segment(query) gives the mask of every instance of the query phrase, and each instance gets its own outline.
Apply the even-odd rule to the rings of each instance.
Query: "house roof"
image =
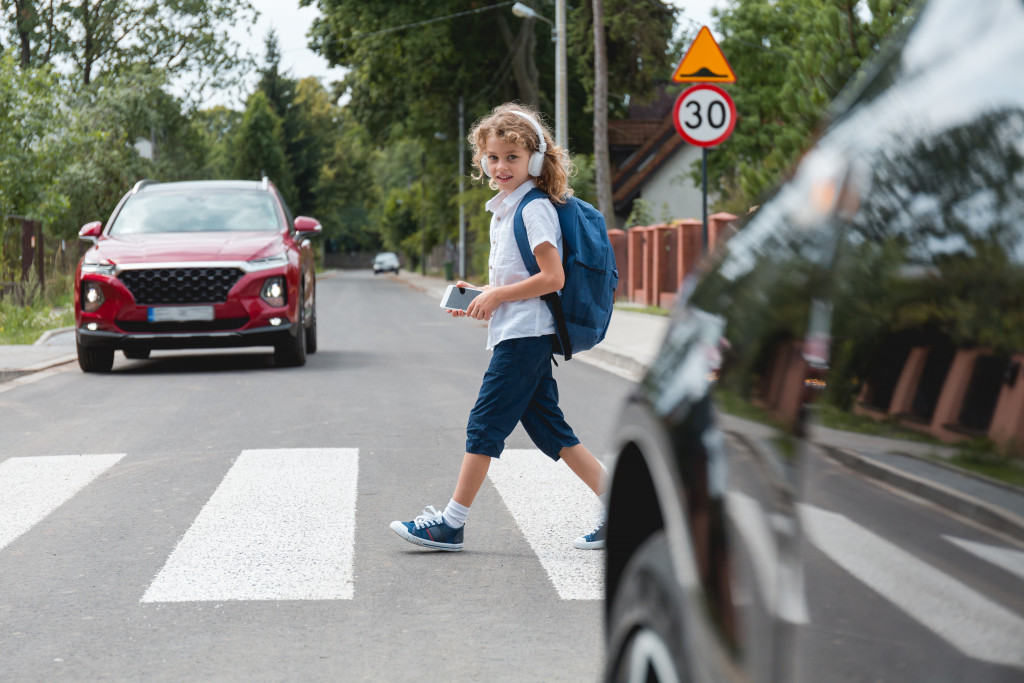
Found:
[[[635,131],[645,130],[648,134],[642,144],[615,172],[612,179],[612,186],[614,209],[616,213],[625,213],[633,200],[639,193],[646,180],[667,161],[685,144],[680,135],[676,132],[671,111],[660,120],[636,122],[646,124],[636,127]],[[609,122],[609,142],[611,146],[611,122]]]

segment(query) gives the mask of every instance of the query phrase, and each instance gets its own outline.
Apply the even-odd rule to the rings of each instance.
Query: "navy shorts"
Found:
[[[539,337],[528,337],[505,340],[496,345],[476,402],[470,414],[467,430],[466,452],[498,458],[504,448],[506,439],[520,421],[536,446],[549,457],[557,461],[562,448],[574,446],[581,443],[566,422],[558,404],[558,390],[552,371],[553,335]]]

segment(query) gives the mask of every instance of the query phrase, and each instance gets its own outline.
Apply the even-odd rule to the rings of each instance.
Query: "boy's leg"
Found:
[[[603,495],[607,489],[607,474],[602,464],[582,443],[574,446],[563,448],[559,454],[573,472],[591,488],[602,500],[602,505],[607,505]],[[593,531],[574,540],[574,547],[582,549],[600,549],[605,547],[606,531],[604,527],[605,515],[603,510],[602,515]]]
[[[573,446],[563,448],[559,453],[560,457],[575,474],[598,496],[602,496],[606,488],[606,481],[607,477],[603,466],[600,462],[583,444],[579,443]]]
[[[458,479],[452,499],[459,504],[467,508],[471,507],[486,478],[492,458],[486,455],[476,454],[467,452],[464,456]]]

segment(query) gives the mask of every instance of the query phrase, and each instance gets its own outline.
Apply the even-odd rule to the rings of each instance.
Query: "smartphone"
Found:
[[[455,310],[466,310],[470,302],[483,292],[482,290],[465,287],[459,287],[455,285],[448,285],[440,304],[440,308]]]

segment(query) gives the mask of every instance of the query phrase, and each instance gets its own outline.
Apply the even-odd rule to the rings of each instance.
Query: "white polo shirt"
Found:
[[[485,208],[493,213],[490,225],[489,283],[493,286],[503,286],[526,280],[530,275],[519,252],[513,229],[515,212],[525,194],[536,185],[531,178],[510,193],[503,191],[487,202]],[[538,297],[528,299],[506,302],[498,307],[489,322],[487,349],[492,349],[500,342],[507,339],[542,336],[556,333],[555,321],[545,302]],[[522,213],[531,251],[544,242],[552,243],[562,257],[562,236],[555,209],[551,202],[538,199],[528,204]]]

